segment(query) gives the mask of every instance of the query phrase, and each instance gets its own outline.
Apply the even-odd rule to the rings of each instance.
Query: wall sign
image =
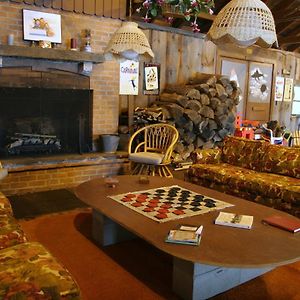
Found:
[[[122,95],[138,95],[139,74],[139,62],[138,62],[131,60],[127,60],[125,61],[120,63],[120,77],[119,94]]]
[[[285,78],[285,82],[284,95],[284,101],[291,102],[293,98],[293,79],[291,78]]]
[[[283,77],[278,76],[276,77],[275,88],[275,99],[273,100],[277,101],[281,101],[283,100],[284,88],[285,78]]]

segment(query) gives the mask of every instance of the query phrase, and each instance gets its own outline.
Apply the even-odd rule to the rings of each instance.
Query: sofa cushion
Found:
[[[254,195],[263,195],[272,198],[280,198],[287,202],[297,202],[300,207],[300,183],[298,179],[282,175],[259,172],[239,167],[224,163],[220,164],[197,164],[192,166],[188,171],[188,177],[200,177],[207,180],[216,182],[220,184],[227,185],[228,190],[233,189],[239,191],[246,191],[251,193]]]
[[[252,140],[238,137],[229,136],[224,139],[224,144],[222,148],[222,156],[221,158],[223,162],[242,167],[254,170],[259,171],[261,170],[261,166],[262,158],[265,150],[266,143],[263,141]]]
[[[148,152],[139,152],[135,153],[129,154],[129,159],[134,162],[147,164],[158,165],[161,163],[165,155],[160,153]]]
[[[6,196],[1,192],[0,193],[0,215],[4,215],[8,214],[11,215],[13,214],[12,208],[10,203]]]
[[[26,238],[24,232],[14,218],[11,216],[0,215],[0,249],[2,249],[15,245],[26,242]]]
[[[14,246],[0,251],[0,299],[80,299],[80,293],[77,285],[67,270],[61,265],[55,259],[41,244],[36,242],[32,243],[26,243]]]
[[[262,171],[272,173],[290,176],[293,177],[300,178],[300,148],[290,147],[285,147],[278,145],[269,145],[266,149],[264,154],[263,159]]]

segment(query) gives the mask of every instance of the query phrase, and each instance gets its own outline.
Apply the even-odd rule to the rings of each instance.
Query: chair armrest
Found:
[[[194,164],[201,164],[210,163],[208,164],[220,163],[221,161],[221,154],[222,152],[220,148],[217,148],[213,149],[197,149],[191,153],[190,157],[192,160]]]

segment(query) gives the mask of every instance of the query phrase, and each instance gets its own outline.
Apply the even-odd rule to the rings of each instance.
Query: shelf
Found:
[[[81,62],[90,62],[96,64],[104,62],[104,56],[101,54],[87,52],[67,50],[55,49],[32,47],[12,46],[8,45],[0,45],[0,56],[11,57],[27,58],[34,59],[42,59],[56,61]]]

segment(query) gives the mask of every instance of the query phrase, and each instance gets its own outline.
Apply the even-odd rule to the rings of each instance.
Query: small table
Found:
[[[262,219],[275,214],[295,218],[283,212],[258,204],[173,178],[150,177],[150,184],[139,184],[139,176],[117,176],[119,182],[115,188],[107,187],[103,179],[95,179],[79,185],[76,190],[76,195],[93,209],[93,238],[103,246],[111,244],[137,236],[141,238],[163,251],[173,256],[173,291],[185,299],[206,299],[236,286],[271,270],[276,267],[298,261],[300,257],[300,235],[291,233],[262,223]],[[107,196],[173,185],[177,185],[201,194],[233,204],[234,206],[221,210],[241,214],[254,216],[253,228],[249,230],[215,225],[214,221],[220,211],[217,211],[162,223],[157,222],[140,214],[113,200]],[[183,223],[193,225],[203,225],[204,228],[200,245],[196,246],[169,244],[164,241],[168,231]]]

